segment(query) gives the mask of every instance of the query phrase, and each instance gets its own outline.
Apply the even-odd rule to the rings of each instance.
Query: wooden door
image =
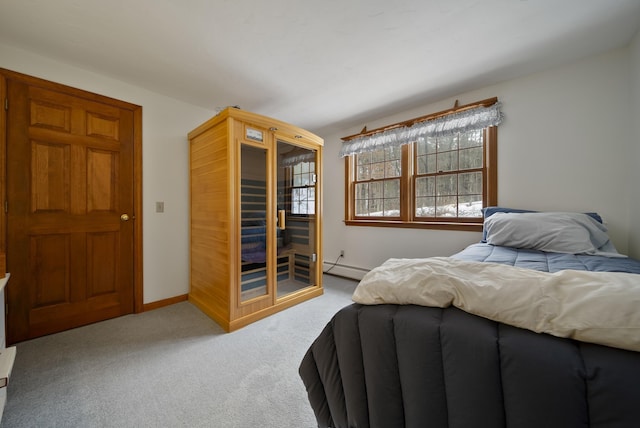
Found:
[[[85,98],[80,90],[66,90],[64,86],[37,85],[32,81],[8,78],[7,83],[8,110],[7,115],[7,262],[11,277],[8,290],[7,340],[12,343],[131,313],[134,309],[134,214],[134,112],[112,100],[91,94]]]

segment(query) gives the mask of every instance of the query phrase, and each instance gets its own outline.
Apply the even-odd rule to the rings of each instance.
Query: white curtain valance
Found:
[[[281,159],[280,164],[281,167],[293,166],[299,163],[306,162],[315,162],[315,158],[316,154],[315,151],[305,151],[306,152],[300,154],[294,155],[286,155]]]
[[[355,138],[344,142],[340,153],[340,157],[387,148],[394,147],[414,142],[421,138],[432,137],[441,137],[481,129],[490,126],[496,126],[502,122],[504,116],[500,109],[501,103],[497,102],[487,107],[481,106],[435,118],[418,122],[412,125],[395,128],[380,132]]]

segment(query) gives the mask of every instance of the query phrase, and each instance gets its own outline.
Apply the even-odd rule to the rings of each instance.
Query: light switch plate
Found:
[[[164,202],[158,201],[160,202],[156,202],[156,212],[159,213],[163,213],[164,211]]]

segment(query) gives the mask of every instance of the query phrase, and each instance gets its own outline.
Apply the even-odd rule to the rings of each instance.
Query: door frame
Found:
[[[133,199],[134,211],[132,219],[134,220],[133,253],[133,289],[134,313],[140,313],[144,311],[143,298],[143,247],[142,243],[143,233],[142,180],[142,107],[134,104],[112,98],[17,72],[0,68],[0,100],[1,104],[0,125],[0,252],[6,253],[7,216],[5,210],[6,197],[7,127],[7,79],[19,80],[27,83],[32,86],[36,86],[54,91],[61,91],[88,100],[108,103],[122,109],[128,110],[133,113]]]

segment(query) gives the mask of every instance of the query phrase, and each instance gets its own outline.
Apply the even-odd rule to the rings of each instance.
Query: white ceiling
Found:
[[[591,55],[628,44],[640,26],[640,0],[234,0],[0,0],[0,42],[47,56],[212,110],[232,105],[290,122],[318,133],[362,124],[362,120],[380,117]]]

